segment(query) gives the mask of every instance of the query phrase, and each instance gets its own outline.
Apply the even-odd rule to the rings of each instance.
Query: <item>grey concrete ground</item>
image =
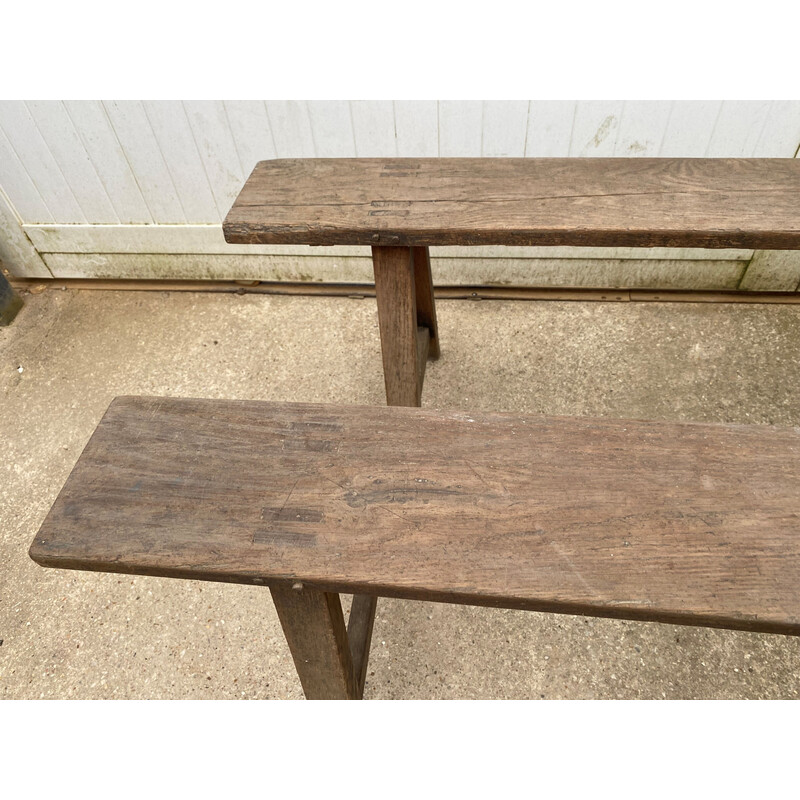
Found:
[[[375,300],[179,293],[50,291],[31,297],[12,328],[0,329],[0,435],[3,445],[0,487],[0,698],[299,698],[302,693],[267,590],[260,588],[163,579],[44,570],[29,560],[26,549],[109,401],[118,393],[382,404],[383,390]],[[429,367],[423,403],[431,407],[718,422],[800,424],[800,306],[620,303],[443,301],[438,304],[444,357]],[[800,642],[789,637],[388,600],[379,603],[366,695],[375,698],[795,698],[800,688]]]

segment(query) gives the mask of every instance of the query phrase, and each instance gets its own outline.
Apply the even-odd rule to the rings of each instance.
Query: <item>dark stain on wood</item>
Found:
[[[266,521],[281,522],[287,522],[318,523],[323,521],[324,515],[322,511],[315,509],[300,508],[292,507],[288,508],[284,506],[280,508],[272,508],[266,507],[262,509],[261,517]]]
[[[293,547],[309,547],[314,546],[317,542],[317,537],[314,533],[294,531],[268,529],[270,530],[256,531],[253,536],[253,544],[273,545]]]
[[[326,440],[307,438],[287,438],[283,440],[283,450],[306,450],[312,452],[330,452],[333,448],[333,444],[331,440]]]
[[[322,432],[337,431],[341,430],[341,424],[334,421],[326,420],[312,420],[303,422],[293,422],[289,424],[288,429],[294,432]]]

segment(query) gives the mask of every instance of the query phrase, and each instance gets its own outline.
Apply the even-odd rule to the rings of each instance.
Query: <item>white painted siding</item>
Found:
[[[668,102],[625,102],[621,109],[619,126],[617,132],[614,151],[615,157],[657,157],[660,152],[670,114],[672,104]]]
[[[483,103],[479,101],[443,101],[438,103],[438,138],[439,146],[437,155],[441,157],[461,157],[480,156],[483,130]]]
[[[403,157],[438,157],[439,150],[438,103],[434,101],[395,101],[393,105],[396,136],[396,155]]]
[[[482,128],[481,155],[487,157],[512,157],[524,154],[528,126],[530,102],[524,101],[520,102],[488,101],[483,103],[482,116]]]
[[[168,165],[178,199],[187,219],[194,223],[216,223],[220,217],[220,212],[208,174],[197,147],[194,135],[184,108],[169,101],[143,102],[144,110],[163,158]]]
[[[355,153],[358,157],[392,157],[397,155],[397,142],[395,134],[395,120],[393,103],[389,101],[356,101],[351,104],[351,117],[353,126]]]
[[[529,157],[569,157],[572,147],[573,133],[578,103],[571,101],[544,101],[530,104],[529,109],[525,149],[523,155]]]
[[[800,143],[800,102],[786,101],[586,101],[442,101],[105,101],[6,101],[0,102],[0,183],[25,223],[156,224],[219,223],[257,160],[279,157],[430,156],[489,156],[502,157],[581,156],[794,157]]]
[[[102,103],[95,101],[70,101],[63,104],[100,179],[109,200],[115,209],[120,223],[141,223],[145,224],[158,222],[149,209],[133,171],[120,142],[119,137]],[[59,208],[53,208],[52,213],[59,222],[65,222]],[[4,185],[3,166],[0,162],[0,186]],[[18,209],[18,198],[12,192],[9,197]],[[7,124],[4,116],[0,114],[0,128]],[[79,180],[78,176],[69,174],[69,181]],[[23,214],[23,222],[35,222]]]
[[[260,159],[299,157],[402,156],[409,157],[454,156],[533,157],[547,156],[794,157],[800,145],[800,101],[390,101],[0,101],[0,186],[12,219],[22,222],[16,237],[30,235],[36,248],[57,240],[61,250],[38,250],[57,275],[62,254],[74,265],[97,254],[97,243],[134,258],[130,241],[150,242],[156,254],[196,254],[198,225],[218,227],[255,163]],[[497,269],[510,258],[502,249],[460,254],[459,258],[496,258]],[[251,255],[290,257],[291,252],[310,261],[310,251],[298,249],[287,252],[266,248]],[[42,264],[30,260],[10,265],[17,274],[42,273]],[[659,258],[651,253],[620,253],[603,255],[638,262]],[[140,237],[126,229],[114,237],[114,226],[133,226],[160,231]],[[212,254],[203,274],[214,274],[214,258],[241,253],[224,249]],[[313,250],[316,259],[342,257],[342,252]],[[569,250],[545,254],[550,261],[570,256]],[[544,251],[532,249],[518,257],[544,258]],[[759,275],[774,274],[759,257]],[[54,239],[41,231],[48,226],[59,231]],[[708,251],[707,261],[718,263],[721,255]]]
[[[672,103],[659,154],[660,157],[702,157],[706,154],[723,102],[704,102],[690,101]]]

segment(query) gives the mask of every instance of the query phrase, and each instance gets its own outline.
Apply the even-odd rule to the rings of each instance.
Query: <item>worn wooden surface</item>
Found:
[[[337,594],[319,591],[309,586],[298,584],[292,588],[286,585],[271,588],[274,603],[307,699],[359,699],[363,690],[363,682],[360,689],[357,685],[339,598]]]
[[[416,409],[126,397],[113,401],[31,546],[31,557],[45,566],[264,584],[297,580],[321,590],[800,634],[800,429],[791,428],[455,413]]]
[[[416,246],[439,245],[551,245],[800,249],[800,216],[796,211],[800,190],[800,159],[572,158],[480,158],[396,159],[287,159],[258,162],[222,225],[227,242],[242,244],[359,244]]]

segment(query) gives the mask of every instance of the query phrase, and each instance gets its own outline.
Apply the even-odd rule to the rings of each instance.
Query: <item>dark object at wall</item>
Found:
[[[13,289],[1,272],[0,275],[0,326],[7,326],[12,322],[23,305],[23,301],[19,294]]]

